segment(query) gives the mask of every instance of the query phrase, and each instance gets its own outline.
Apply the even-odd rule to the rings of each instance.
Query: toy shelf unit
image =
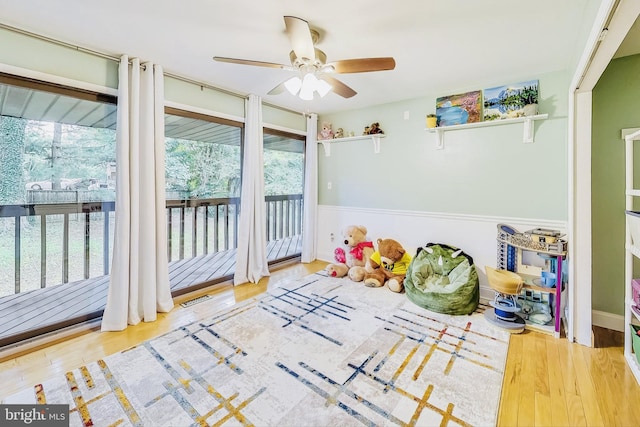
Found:
[[[640,189],[634,188],[634,142],[640,140],[640,130],[635,129],[630,132],[623,131],[623,136],[625,140],[625,178],[626,194],[625,212],[626,216],[625,245],[626,252],[625,257],[625,324],[629,328],[624,335],[624,356],[638,383],[640,384],[640,336],[638,332],[640,328],[640,279],[635,279],[633,270],[634,258],[640,258],[640,212],[634,210],[634,197],[640,197]]]
[[[444,135],[446,132],[473,128],[512,124],[517,123],[523,123],[523,143],[534,143],[534,123],[538,120],[544,120],[548,118],[548,114],[540,114],[536,115],[498,120],[485,121],[463,124],[438,127],[424,129],[428,132],[437,134],[438,141],[437,142],[436,149],[444,149]]]
[[[361,140],[365,140],[370,139],[373,143],[373,152],[376,154],[380,153],[380,139],[385,137],[385,134],[370,134],[366,135],[358,136],[339,138],[330,139],[322,140],[317,140],[318,144],[322,144],[325,152],[325,156],[328,157],[331,155],[331,144],[342,142]]]
[[[525,328],[549,334],[559,338],[561,330],[562,306],[562,295],[566,282],[566,268],[567,242],[560,238],[564,235],[556,230],[538,228],[522,233],[505,224],[498,224],[497,240],[498,244],[497,259],[497,268],[513,272],[519,275],[524,283],[517,302],[520,309],[516,314],[524,319]]]

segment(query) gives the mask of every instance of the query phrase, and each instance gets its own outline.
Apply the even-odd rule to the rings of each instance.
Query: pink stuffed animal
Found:
[[[332,124],[328,122],[324,122],[323,121],[321,130],[317,138],[319,140],[325,140],[332,139],[334,138],[334,134],[332,128]]]
[[[367,228],[361,225],[350,225],[343,230],[344,247],[335,248],[334,254],[336,262],[328,265],[325,269],[331,277],[343,277],[348,275],[352,281],[359,282],[363,280],[368,267],[370,264],[370,257],[374,252],[373,243],[367,239]]]

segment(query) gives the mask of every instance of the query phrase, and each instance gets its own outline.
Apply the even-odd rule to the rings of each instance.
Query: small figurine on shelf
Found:
[[[334,139],[343,138],[344,136],[344,132],[343,128],[338,128],[335,133],[334,135]]]
[[[374,124],[373,122],[370,128],[370,134],[384,134],[383,130],[378,126],[380,126],[378,122],[375,122]]]
[[[382,133],[384,133],[382,129],[380,129],[380,123],[376,122],[370,124],[370,126],[366,126],[364,129],[363,135],[374,135]]]
[[[326,140],[333,139],[333,135],[334,135],[332,128],[332,124],[328,122],[324,122],[323,121],[321,130],[317,137],[318,140]]]
[[[426,124],[427,128],[433,128],[437,127],[437,116],[434,114],[427,114],[426,119]]]
[[[381,129],[379,123],[375,122],[370,125],[371,126],[366,126],[363,135],[382,134],[384,134],[383,130]]]

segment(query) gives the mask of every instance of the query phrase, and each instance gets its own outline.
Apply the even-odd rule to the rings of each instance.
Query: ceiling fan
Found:
[[[391,57],[367,58],[350,59],[326,62],[326,54],[315,46],[319,38],[319,32],[310,28],[307,21],[293,16],[284,16],[286,31],[292,47],[290,54],[291,65],[215,56],[214,60],[222,62],[282,69],[292,71],[299,71],[299,76],[292,77],[274,88],[268,93],[272,95],[281,93],[286,89],[294,95],[306,100],[311,100],[315,91],[322,97],[331,90],[345,98],[353,97],[357,92],[339,80],[331,76],[331,74],[341,74],[391,70],[395,69],[395,60]]]

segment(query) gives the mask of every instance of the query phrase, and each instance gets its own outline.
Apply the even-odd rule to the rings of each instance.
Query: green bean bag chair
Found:
[[[412,302],[423,308],[436,312],[453,315],[472,314],[479,304],[479,279],[471,257],[458,248],[442,244],[430,243],[419,249],[409,265],[404,283],[407,296]]]

